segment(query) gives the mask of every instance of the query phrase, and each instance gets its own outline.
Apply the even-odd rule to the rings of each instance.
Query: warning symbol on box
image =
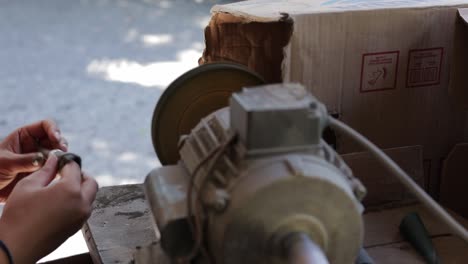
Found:
[[[379,91],[384,90],[395,89],[396,87],[397,75],[398,69],[399,51],[388,51],[390,52],[371,53],[363,54],[362,60],[361,75],[361,82],[360,91],[363,92]]]
[[[442,62],[443,54],[443,48],[433,48],[429,49],[410,50],[409,54],[408,63],[407,82],[407,87],[418,87],[436,85],[440,84],[440,79]]]

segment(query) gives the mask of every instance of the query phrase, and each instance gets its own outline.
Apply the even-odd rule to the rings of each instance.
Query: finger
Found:
[[[60,137],[62,138],[59,140],[60,149],[65,152],[69,151],[68,150],[68,142],[64,137]]]
[[[85,174],[83,174],[83,178],[81,190],[82,196],[86,203],[90,205],[91,205],[95,199],[96,198],[96,194],[98,190],[98,185],[96,181],[92,178]]]
[[[52,141],[59,142],[61,135],[60,136],[60,131],[57,126],[55,122],[53,120],[47,119],[49,120],[44,120],[22,127],[33,137],[39,139],[46,137],[52,140]]]
[[[36,153],[31,153],[21,154],[11,153],[11,158],[10,162],[12,170],[15,174],[22,173],[28,173],[36,171],[41,168],[45,161],[45,157],[42,153],[38,152],[34,152]]]
[[[18,174],[7,186],[3,187],[0,191],[0,202],[5,202],[14,188],[18,182],[27,176],[26,174]]]
[[[44,120],[25,126],[19,129],[25,131],[25,133],[21,133],[38,140],[45,139],[49,139],[52,144],[52,148],[60,148],[61,133],[56,123],[52,120]]]
[[[39,141],[39,146],[43,148],[51,150],[54,149],[59,149],[65,152],[69,151],[68,150],[68,141],[63,137],[62,136],[58,144],[56,142],[52,142],[47,138],[40,140]],[[56,147],[59,145],[61,147]]]
[[[45,139],[37,140],[36,143],[36,148],[40,147],[41,148],[50,150],[55,149],[57,149],[53,146],[57,144],[56,143],[52,143],[48,138],[43,138]]]
[[[58,160],[57,159],[54,155],[50,155],[47,160],[43,167],[39,170],[32,174],[28,177],[29,181],[36,183],[41,186],[46,186],[54,179],[57,174],[57,164]]]
[[[79,165],[77,163],[73,162],[69,162],[61,169],[60,174],[62,177],[62,181],[68,182],[71,184],[80,186],[81,184],[81,177],[82,179],[81,173],[81,169]]]

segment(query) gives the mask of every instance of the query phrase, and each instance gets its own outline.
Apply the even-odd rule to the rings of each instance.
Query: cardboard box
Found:
[[[384,0],[332,0],[312,1],[259,0],[213,6],[212,18],[205,31],[206,47],[201,62],[205,63],[224,60],[238,62],[261,74],[268,82],[289,81],[302,83],[334,113],[342,120],[366,136],[382,148],[389,148],[421,145],[423,149],[424,182],[429,192],[437,198],[443,161],[456,144],[468,140],[467,113],[463,106],[468,106],[467,72],[462,66],[452,67],[455,63],[454,47],[466,57],[467,37],[454,37],[461,21],[458,12],[459,8],[468,7],[468,1],[438,0],[417,1],[409,0],[396,1]],[[338,152],[347,153],[362,151],[351,141],[338,135]]]
[[[444,161],[440,187],[440,202],[468,219],[468,203],[466,202],[468,194],[466,189],[468,185],[468,143],[460,143],[455,146]],[[468,71],[466,66],[468,61],[468,9],[459,9],[459,18],[456,25],[454,43],[454,59],[452,68],[451,83],[449,87],[449,93],[455,104],[461,108],[468,109]],[[468,128],[465,127],[465,133],[468,132]]]
[[[383,207],[397,207],[402,205],[414,203],[416,200],[411,192],[405,188],[401,182],[395,177],[367,151],[362,153],[355,153],[343,154],[342,158],[364,185],[367,189],[367,193],[363,201],[362,201],[367,210],[381,209]],[[427,187],[423,177],[422,146],[410,146],[383,150],[391,158],[419,184],[423,188]]]

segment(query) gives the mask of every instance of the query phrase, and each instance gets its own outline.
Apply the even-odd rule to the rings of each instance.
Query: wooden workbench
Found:
[[[150,212],[145,200],[142,185],[126,185],[101,188],[98,193],[93,214],[85,225],[83,231],[94,263],[132,263],[134,250],[139,246],[147,246],[158,241],[160,235],[154,231]],[[401,219],[409,212],[418,212],[421,217],[444,264],[451,264],[468,263],[468,245],[456,237],[450,235],[446,227],[430,215],[426,209],[419,205],[411,205],[397,208],[371,212],[364,215],[365,229],[365,236],[364,245],[370,255],[376,263],[391,264],[424,263],[423,259],[413,250],[412,246],[403,240],[399,233],[398,228]],[[155,264],[167,264],[170,262],[161,254]],[[464,218],[456,217],[467,227],[467,223]]]

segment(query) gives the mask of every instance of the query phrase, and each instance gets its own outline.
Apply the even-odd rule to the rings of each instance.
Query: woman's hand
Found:
[[[60,131],[56,124],[51,120],[44,120],[39,122],[29,125],[17,129],[0,142],[0,188],[2,191],[0,194],[0,198],[6,198],[20,177],[16,177],[19,175],[25,176],[39,169],[43,164],[45,157],[38,151],[38,146],[50,149],[60,149],[67,152],[68,145],[66,140],[61,136]]]
[[[23,179],[15,186],[4,208],[2,217],[0,219],[0,238],[11,251],[15,263],[34,263],[55,249],[69,237],[79,230],[90,215],[98,187],[96,181],[86,175],[82,176],[80,168],[76,163],[70,161],[60,172],[61,178],[54,183],[50,184],[57,174],[57,158],[51,154],[43,168]]]

